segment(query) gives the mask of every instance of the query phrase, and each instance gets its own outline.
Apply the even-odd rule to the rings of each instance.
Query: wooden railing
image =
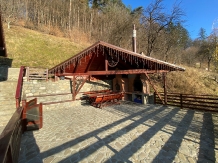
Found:
[[[208,95],[200,95],[184,94],[172,93],[168,93],[167,96],[167,105],[176,106],[177,106],[181,108],[197,109],[200,110],[209,111],[218,112],[218,96]],[[162,103],[159,99],[155,93],[154,96],[154,100],[156,104],[162,104]],[[163,98],[164,94],[162,93],[160,93]]]
[[[8,123],[3,131],[0,136],[0,163],[13,163],[18,162],[18,160],[20,149],[20,144],[21,138],[23,131],[24,127],[22,117],[23,108],[22,107],[18,107]]]
[[[42,128],[42,103],[38,104],[37,105],[37,100],[36,98],[34,99],[29,101],[23,100],[22,103],[22,107],[17,108],[15,112],[11,118],[3,131],[0,136],[0,163],[14,163],[18,162],[18,160],[20,149],[20,145],[22,134],[24,131],[29,130],[37,130],[41,128]]]
[[[16,108],[19,108],[20,106],[22,92],[23,78],[23,77],[25,74],[25,68],[26,67],[22,66],[21,65],[18,79],[17,85],[15,97],[16,101]]]
[[[42,103],[38,104],[37,103],[37,98],[35,98],[27,102],[26,100],[22,100],[23,112],[22,119],[24,120],[25,124],[25,130],[34,130],[41,129],[42,127]]]
[[[46,80],[47,82],[48,78],[48,69],[34,68],[26,67],[26,71],[27,81],[32,80]]]

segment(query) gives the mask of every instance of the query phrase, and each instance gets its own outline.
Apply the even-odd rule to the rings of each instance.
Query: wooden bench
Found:
[[[98,90],[94,91],[84,92],[82,97],[79,99],[83,100],[87,100],[85,101],[91,103],[93,102],[93,97],[98,96],[96,95],[106,94],[111,92],[113,92],[109,89],[105,90]]]
[[[104,94],[93,96],[90,97],[90,101],[91,105],[96,107],[101,108],[104,106],[115,104],[120,104],[119,101],[120,100],[122,99],[123,95],[124,94],[120,92],[118,93],[111,92],[111,93]]]
[[[83,95],[87,95],[92,94],[102,93],[111,92],[111,90],[109,89],[105,90],[98,90],[94,91],[84,92]]]

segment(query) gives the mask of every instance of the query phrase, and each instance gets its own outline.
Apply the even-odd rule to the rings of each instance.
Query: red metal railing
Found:
[[[22,66],[21,65],[18,79],[17,85],[15,97],[16,101],[16,108],[20,107],[21,98],[22,90],[23,81],[23,77],[25,73],[25,68],[26,67]]]
[[[208,111],[218,112],[218,96],[208,95],[199,95],[185,94],[171,93],[167,93],[167,105],[176,106],[180,107],[181,108],[185,108],[201,110]],[[158,104],[162,104],[160,100],[158,98],[156,94],[154,94],[154,103]],[[164,96],[163,92],[162,94],[161,92],[161,96]]]

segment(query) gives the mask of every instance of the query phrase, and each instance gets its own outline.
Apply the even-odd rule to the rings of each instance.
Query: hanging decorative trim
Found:
[[[116,57],[115,54],[110,54],[108,57],[108,66],[113,67],[117,66],[117,65],[119,61],[119,57]]]

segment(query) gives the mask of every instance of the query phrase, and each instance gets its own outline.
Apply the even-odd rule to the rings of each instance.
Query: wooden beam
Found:
[[[76,96],[79,92],[82,87],[85,83],[86,81],[89,77],[90,76],[86,76],[85,78],[79,87],[77,91],[76,89],[76,93],[75,98]]]
[[[79,61],[77,60],[75,64],[75,65],[73,73],[75,73],[78,68]]]
[[[94,60],[94,59],[97,55],[95,52],[93,56],[92,54],[92,58],[91,58],[85,71],[85,72],[89,71],[90,67],[92,64]]]
[[[144,73],[149,74],[157,73],[170,72],[167,70],[151,70],[139,69],[135,69],[133,70],[116,70],[100,71],[89,71],[85,73],[56,73],[56,76],[76,76],[91,75],[109,75],[124,74],[140,74]]]

